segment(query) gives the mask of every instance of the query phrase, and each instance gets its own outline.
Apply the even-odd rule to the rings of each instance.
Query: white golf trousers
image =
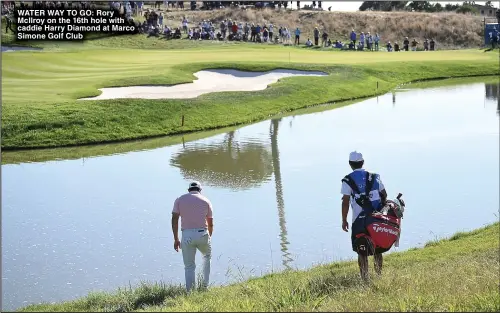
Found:
[[[190,291],[195,285],[195,272],[196,266],[195,259],[196,251],[199,250],[203,256],[203,283],[204,287],[208,287],[209,281],[211,261],[211,239],[208,233],[208,229],[200,228],[198,229],[188,229],[182,230],[181,250],[185,267],[185,278],[187,291]]]

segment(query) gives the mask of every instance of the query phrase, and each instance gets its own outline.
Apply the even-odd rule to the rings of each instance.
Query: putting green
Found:
[[[2,148],[7,149],[60,146],[107,142],[204,130],[254,121],[282,112],[316,104],[368,96],[386,92],[400,83],[423,79],[480,75],[498,75],[498,53],[475,50],[388,53],[321,51],[292,47],[252,45],[229,45],[180,50],[78,49],[35,52],[11,52],[2,54]],[[241,70],[264,71],[280,68],[329,72],[329,77],[301,77],[285,78],[263,91],[253,92],[231,92],[213,93],[187,100],[146,100],[136,99],[83,102],[77,98],[96,96],[100,93],[97,88],[121,86],[172,84],[194,81],[193,72],[208,68],[233,68]],[[179,124],[183,115],[187,116],[185,126]]]

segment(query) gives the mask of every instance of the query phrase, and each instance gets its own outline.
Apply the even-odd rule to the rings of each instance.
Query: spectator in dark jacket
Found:
[[[322,46],[326,46],[325,47],[327,46],[328,35],[324,29],[322,36]]]
[[[388,52],[392,52],[393,50],[393,48],[390,41],[389,41],[386,46]]]
[[[316,26],[313,32],[314,36],[314,45],[318,46],[319,44],[319,37],[320,33],[317,27]]]
[[[408,37],[405,37],[405,38],[403,42],[403,47],[404,51],[409,51],[409,45],[410,43]]]
[[[435,49],[435,42],[432,38],[430,41],[430,51],[434,51]]]

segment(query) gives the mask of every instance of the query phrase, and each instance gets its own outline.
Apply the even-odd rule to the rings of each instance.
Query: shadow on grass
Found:
[[[144,308],[151,306],[162,305],[165,300],[174,298],[186,294],[185,288],[180,285],[168,285],[164,283],[157,283],[151,284],[146,282],[142,282],[139,286],[133,289],[119,289],[115,294],[100,293],[90,294],[86,299],[88,309],[89,308],[100,308],[108,312],[126,312]]]
[[[25,311],[47,311],[56,309],[58,311],[93,311],[116,312],[128,312],[146,308],[152,306],[164,306],[167,300],[175,298],[179,296],[186,295],[186,291],[184,287],[180,285],[168,285],[162,282],[157,282],[153,283],[147,282],[141,282],[139,286],[132,288],[132,285],[128,288],[119,288],[115,293],[97,292],[93,292],[84,298],[60,304],[60,306],[50,309],[51,305],[47,304],[30,305],[23,309]]]
[[[85,307],[94,310],[98,309],[107,312],[127,312],[145,309],[156,306],[164,307],[168,306],[169,301],[181,296],[189,295],[184,286],[180,284],[173,285],[162,282],[152,282],[142,281],[140,285],[134,288],[131,287],[123,289],[119,289],[116,293],[111,294],[107,293],[92,293],[85,299],[86,303]],[[208,288],[203,287],[202,282],[202,277],[199,275],[194,293],[200,293],[207,292]]]
[[[335,271],[330,271],[330,273],[326,275],[315,277],[310,280],[308,284],[308,288],[313,295],[317,297],[329,295],[333,293],[348,289],[359,289],[363,288],[368,285],[361,279],[359,274],[355,273],[343,274],[333,272]]]
[[[352,273],[347,274],[331,271],[322,275],[310,278],[305,285],[300,284],[294,288],[291,286],[278,287],[276,292],[272,292],[267,295],[268,304],[272,311],[287,311],[291,308],[309,307],[315,310],[328,296],[345,290],[349,290],[354,292],[358,292],[370,285],[363,282],[359,275]]]
[[[101,39],[117,37],[125,35],[129,35],[130,34],[118,33],[92,33],[88,35],[90,36],[85,37],[85,40],[88,41],[92,41]]]

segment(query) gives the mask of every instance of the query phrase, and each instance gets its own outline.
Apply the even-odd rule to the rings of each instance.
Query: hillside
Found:
[[[207,11],[173,10],[166,11],[162,5],[162,11],[166,17],[165,24],[174,27],[180,26],[182,17],[186,16],[190,22],[189,27],[194,27],[204,20],[213,21],[218,29],[221,20],[228,19],[244,23],[274,24],[277,28],[282,25],[291,28],[300,27],[302,32],[301,41],[302,45],[312,35],[313,29],[317,26],[321,32],[324,28],[333,40],[348,41],[350,30],[355,29],[358,35],[362,32],[380,33],[383,46],[388,40],[401,42],[406,35],[411,39],[416,38],[421,44],[425,38],[434,38],[437,44],[437,49],[450,49],[479,48],[483,43],[483,19],[477,16],[452,13],[389,12],[346,12],[278,10],[230,9]],[[117,46],[116,42],[107,38],[94,40],[88,45],[101,47],[158,49],[187,48],[213,44],[209,42],[196,43],[184,40],[180,41],[176,40],[159,43],[155,40],[147,40],[145,35],[123,36],[133,41],[130,46]],[[34,41],[14,42],[12,33],[5,33],[5,28],[2,28],[2,45],[8,45],[13,44],[35,46],[47,48],[52,47],[66,47],[68,43],[54,42],[38,42]],[[70,46],[82,46],[76,43]]]
[[[358,34],[362,31],[374,33],[378,32],[384,43],[388,40],[401,42],[405,37],[414,38],[421,42],[426,38],[434,38],[439,48],[476,48],[483,43],[483,21],[482,17],[453,13],[429,13],[407,12],[346,12],[274,10],[262,10],[224,9],[226,10],[202,11],[175,11],[167,12],[168,26],[180,26],[181,18],[185,15],[189,21],[197,23],[207,19],[218,24],[224,19],[230,18],[234,21],[249,22],[264,24],[272,23],[277,26],[300,27],[303,33],[303,37],[312,36],[313,29],[317,26],[320,30],[326,29],[332,40],[346,41],[351,30],[355,29]],[[192,22],[189,26],[195,26]]]

